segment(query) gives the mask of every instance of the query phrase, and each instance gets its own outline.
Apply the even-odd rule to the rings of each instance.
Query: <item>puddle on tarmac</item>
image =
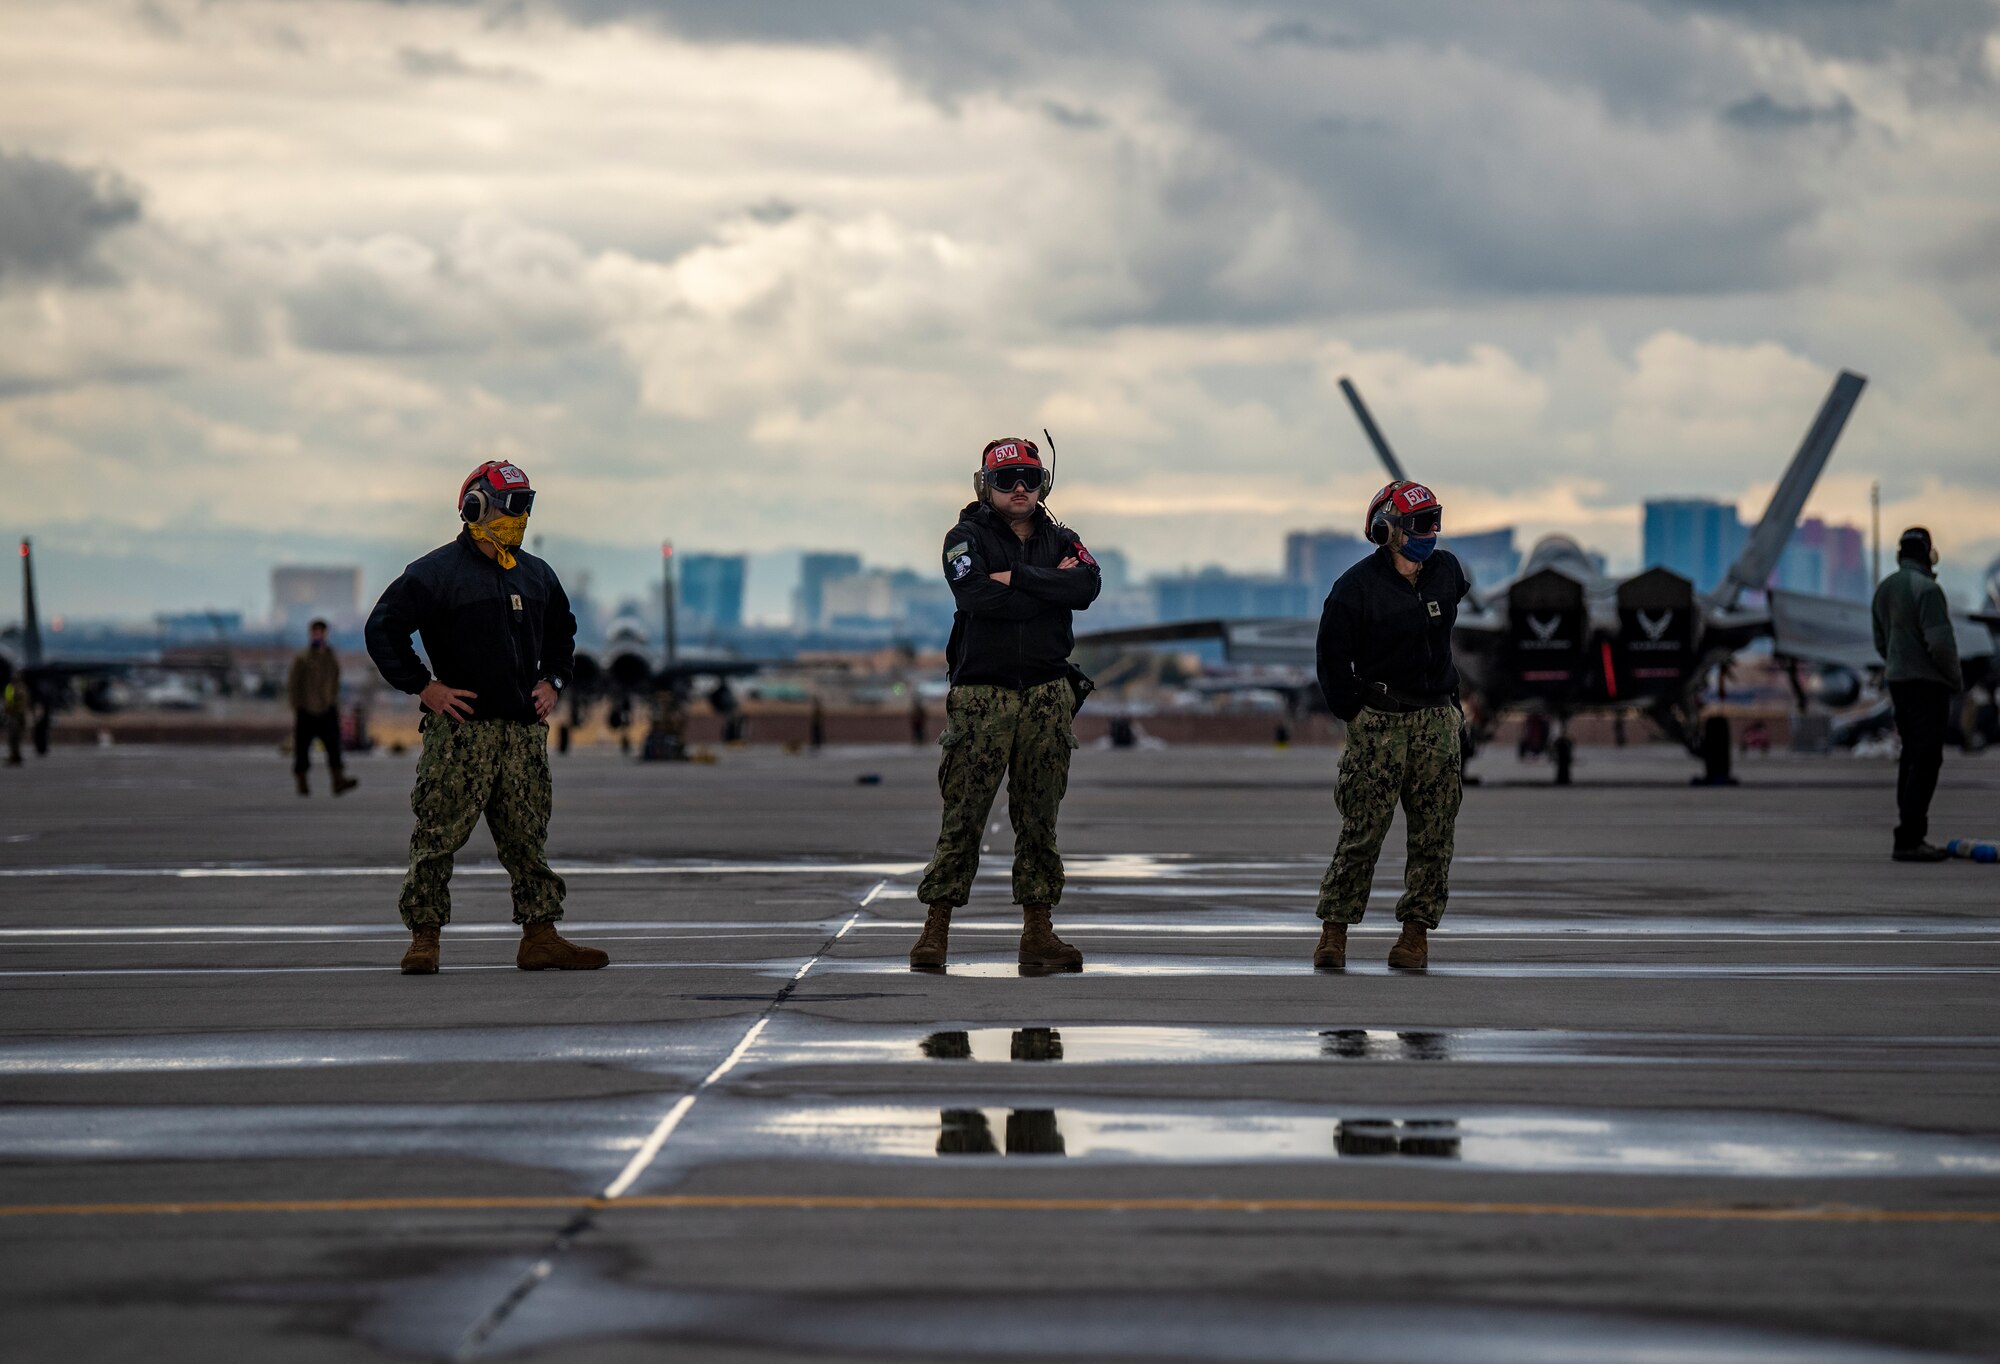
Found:
[[[459,1063],[600,1063],[648,1073],[698,1078],[741,1036],[744,1024],[738,1017],[656,1025],[641,1025],[289,1031],[101,1037],[0,1042],[0,1075],[74,1075],[227,1071],[316,1067]]]
[[[2000,964],[1947,966],[1882,964],[1646,962],[1496,962],[1434,961],[1425,972],[1390,972],[1383,963],[1350,960],[1344,977],[1371,975],[1525,979],[1540,978],[1731,978],[1892,979],[2000,975]],[[1296,957],[1106,954],[1091,952],[1082,973],[1058,973],[1056,980],[1114,976],[1312,976],[1308,964]],[[923,974],[973,978],[1015,978],[1027,974],[1013,958],[968,954],[953,959],[946,968]],[[828,957],[819,961],[814,973],[913,974],[906,962],[897,959]],[[788,975],[797,967],[789,962],[742,963],[767,975]]]
[[[1238,1064],[1264,1062],[1431,1062],[1525,1064],[1676,1065],[1820,1069],[2000,1070],[2000,1041],[1971,1037],[1789,1036],[1514,1029],[1102,1025],[926,1028],[914,1025],[855,1023],[781,1011],[737,1066],[740,1073],[780,1067],[899,1064],[934,1061],[1094,1064]],[[705,1073],[741,1039],[742,1016],[654,1024],[179,1034],[0,1042],[0,1075],[80,1077],[123,1074],[175,1074],[333,1067],[486,1063],[595,1065],[692,1081]],[[767,996],[746,993],[745,1003],[763,1003]]]
[[[1245,1292],[1088,1293],[1070,1290],[766,1293],[662,1289],[613,1278],[611,1255],[580,1248],[519,1303],[485,1344],[483,1358],[599,1340],[642,1339],[651,1345],[726,1345],[800,1357],[832,1353],[876,1359],[1061,1358],[1252,1361],[1261,1364],[1399,1364],[1417,1358],[1445,1364],[1531,1364],[1587,1360],[1607,1364],[1683,1364],[1724,1358],[1735,1364],[1919,1364],[1948,1357],[1836,1338],[1729,1324],[1593,1312],[1464,1304],[1438,1300],[1354,1302]],[[381,1352],[439,1358],[453,1355],[469,1322],[496,1303],[527,1267],[521,1260],[488,1260],[399,1281],[245,1284],[226,1291],[226,1302],[315,1309],[332,1300],[357,1304],[352,1333]]]
[[[2000,1071],[2000,1041],[1962,1037],[1842,1037],[1476,1029],[1288,1028],[1077,1025],[1066,1027],[976,1028],[936,1030],[917,1041],[916,1052],[929,1061],[1211,1064],[1328,1061],[1741,1066],[1853,1070],[1862,1067]],[[767,1032],[751,1061],[756,1066],[877,1063],[909,1059],[908,1041],[892,1033],[870,1037],[817,1025],[807,1030],[778,1026]]]
[[[1761,1178],[2000,1176],[2000,1141],[1779,1114],[1683,1111],[1371,1108],[1342,1112],[1309,1106],[1229,1103],[1148,1107],[1082,1100],[993,1106],[970,1097],[918,1105],[779,1100],[710,1095],[692,1112],[661,1159],[667,1169],[724,1160],[906,1160],[964,1156],[1033,1155],[1116,1163],[1233,1164],[1410,1158],[1441,1161],[1472,1169],[1546,1173],[1675,1174]]]
[[[657,1094],[618,1099],[525,1103],[194,1105],[183,1106],[25,1105],[0,1109],[0,1161],[83,1163],[102,1161],[185,1160],[208,1162],[277,1159],[421,1159],[452,1163],[481,1160],[571,1174],[580,1193],[594,1192],[616,1174],[656,1124],[671,1099]]]

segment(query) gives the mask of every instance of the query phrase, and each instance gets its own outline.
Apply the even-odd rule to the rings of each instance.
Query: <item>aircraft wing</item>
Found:
[[[1834,664],[1860,672],[1882,665],[1874,646],[1871,608],[1865,603],[1773,589],[1768,594],[1774,651],[1781,656],[1809,662]],[[1995,640],[1989,618],[1953,610],[1950,614],[1960,659],[1992,658],[1996,651]]]
[[[1316,666],[1316,644],[1319,621],[1315,616],[1290,618],[1189,620],[1100,632],[1077,637],[1078,646],[1106,647],[1216,639],[1222,640],[1226,658],[1233,663],[1278,664],[1309,668]]]
[[[1866,603],[1774,589],[1768,591],[1770,630],[1776,655],[1811,663],[1831,664],[1862,673],[1881,664],[1874,646],[1871,609]]]
[[[1867,382],[1864,377],[1844,369],[1838,376],[1800,446],[1774,490],[1764,514],[1711,597],[1718,607],[1733,608],[1744,592],[1759,590],[1768,582],[1794,532],[1800,514]]]

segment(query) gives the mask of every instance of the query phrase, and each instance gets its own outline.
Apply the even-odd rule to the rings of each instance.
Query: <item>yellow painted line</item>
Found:
[[[1056,1212],[1327,1213],[1610,1218],[1614,1219],[1829,1223],[2000,1224],[2000,1210],[1888,1209],[1843,1205],[1750,1208],[1691,1205],[1588,1205],[1584,1204],[1306,1199],[1069,1198],[1003,1198],[795,1195],[657,1195],[618,1198],[499,1197],[0,1205],[0,1218],[425,1211],[665,1209]]]
[[[0,1217],[151,1216],[189,1214],[226,1214],[317,1213],[442,1210],[581,1209],[599,1205],[597,1199],[572,1197],[461,1197],[453,1198],[390,1198],[329,1200],[213,1201],[0,1205]]]

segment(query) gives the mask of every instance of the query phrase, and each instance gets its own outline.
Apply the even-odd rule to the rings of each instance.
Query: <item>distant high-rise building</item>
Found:
[[[276,624],[288,631],[302,630],[313,618],[324,618],[337,628],[351,628],[360,618],[360,568],[356,566],[323,566],[279,565],[272,569],[273,618]]]
[[[1482,589],[1495,587],[1513,576],[1519,569],[1521,558],[1515,539],[1515,527],[1502,528],[1471,534],[1456,534],[1446,531],[1440,542],[1457,557],[1475,586]]]
[[[864,638],[901,637],[925,647],[940,647],[949,635],[955,604],[949,585],[939,576],[900,570],[872,569],[824,580],[821,589],[821,618],[818,627],[836,634]]]
[[[171,646],[215,643],[242,636],[244,621],[240,611],[196,611],[155,614],[155,622],[164,644]]]
[[[689,553],[678,557],[678,601],[681,614],[681,628],[697,635],[739,630],[742,625],[747,556]]]
[[[1740,552],[1748,536],[1733,504],[1699,499],[1651,500],[1643,504],[1643,559],[1648,566],[1665,567],[1689,579],[1698,592],[1713,590]]]
[[[824,586],[830,580],[857,575],[863,565],[859,555],[845,552],[807,552],[801,556],[800,580],[794,595],[794,620],[797,627],[804,630],[816,629],[823,623],[824,611],[823,600]]]
[[[1374,546],[1366,540],[1348,533],[1332,530],[1288,532],[1284,544],[1284,576],[1287,581],[1303,586],[1312,599],[1322,599],[1335,580],[1352,565],[1373,551]]]
[[[1312,599],[1312,589],[1305,584],[1274,575],[1239,575],[1212,566],[1197,573],[1153,579],[1156,617],[1163,621],[1212,618],[1235,619],[1295,616],[1304,615],[1317,604]]]
[[[1871,594],[1864,536],[1860,528],[1850,525],[1830,525],[1818,517],[1801,522],[1780,558],[1772,580],[1774,586],[1794,591],[1854,600],[1866,600]]]
[[[1130,587],[1130,570],[1128,557],[1118,549],[1093,550],[1092,554],[1099,566],[1102,591],[1108,593],[1124,591]]]

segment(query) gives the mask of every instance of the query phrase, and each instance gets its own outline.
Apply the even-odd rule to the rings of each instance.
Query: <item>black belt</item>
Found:
[[[1388,713],[1410,713],[1453,706],[1455,699],[1452,693],[1418,694],[1406,693],[1389,687],[1384,683],[1363,681],[1362,688],[1364,703],[1367,707]]]

